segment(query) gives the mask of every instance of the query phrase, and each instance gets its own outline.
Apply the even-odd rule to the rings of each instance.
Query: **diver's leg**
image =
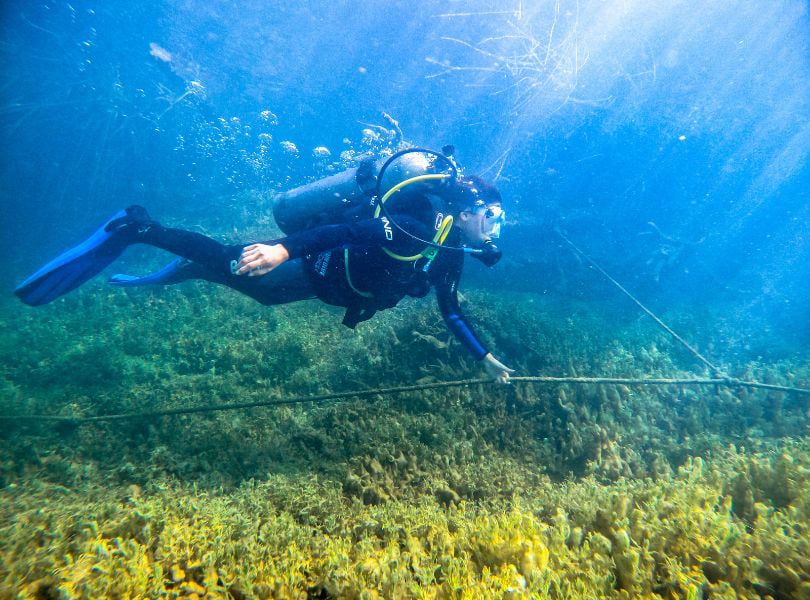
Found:
[[[189,269],[186,277],[180,276],[177,281],[184,279],[201,279],[227,286],[244,294],[266,305],[282,304],[316,297],[303,260],[299,259],[287,261],[269,273],[262,276],[234,275],[231,268],[239,258],[244,247],[250,244],[226,245],[199,233],[178,229],[165,227],[151,220],[142,220],[129,226],[137,226],[136,242],[155,246],[191,261],[191,264],[182,265],[180,269]]]
[[[282,304],[299,300],[310,299],[316,296],[301,260],[295,259],[284,263],[269,273],[258,277],[241,276],[208,270],[198,263],[178,257],[158,271],[142,276],[135,276],[124,274],[113,274],[107,282],[118,287],[138,287],[152,285],[171,285],[195,279],[224,285],[245,294],[266,305]]]
[[[196,264],[181,257],[175,257],[173,260],[159,270],[140,276],[124,274],[114,274],[108,279],[108,283],[115,286],[122,287],[138,287],[148,285],[168,285],[177,283],[198,277],[192,271],[191,266]]]
[[[138,241],[178,254],[182,258],[176,258],[160,270],[140,277],[115,273],[108,282],[119,287],[134,287],[146,285],[170,285],[193,279],[203,280],[229,287],[250,297],[265,305],[282,304],[316,297],[303,260],[297,259],[287,261],[269,273],[261,276],[234,275],[230,264],[238,258],[245,244],[235,245],[225,245],[198,233],[166,228],[156,224],[140,234]]]
[[[114,226],[136,230],[133,241],[158,247],[190,261],[190,263],[172,263],[153,276],[147,276],[145,283],[169,284],[189,279],[201,279],[227,286],[249,296],[266,305],[282,304],[316,297],[305,267],[303,260],[289,260],[266,275],[253,277],[233,274],[233,267],[247,244],[227,245],[201,234],[185,230],[165,227],[150,219],[144,211],[133,220],[119,222]],[[119,275],[113,278],[112,283],[119,285],[138,285],[137,278]]]
[[[132,206],[115,214],[89,238],[55,258],[16,287],[15,293],[23,302],[34,306],[48,303],[76,288],[100,272],[118,258],[125,248],[134,243],[145,243],[168,251],[191,261],[203,269],[205,273],[232,287],[268,303],[283,301],[284,295],[269,288],[262,293],[262,285],[245,284],[243,280],[257,278],[238,278],[231,274],[231,265],[238,261],[244,245],[225,245],[199,233],[164,227],[151,219],[144,207]],[[295,291],[298,287],[286,285],[291,290]]]
[[[215,272],[206,270],[196,278],[227,286],[248,296],[265,305],[276,305],[316,298],[316,294],[306,270],[306,265],[302,259],[289,260],[265,275],[252,277],[247,275],[234,275],[230,273]]]
[[[185,230],[165,227],[151,218],[142,206],[129,206],[122,216],[108,222],[104,227],[105,232],[125,240],[127,244],[140,243],[154,246],[199,264],[212,271],[226,273],[230,271],[231,261],[239,258],[243,246],[228,246],[202,234]]]
[[[190,264],[179,265],[179,270],[167,284],[189,279],[202,279],[224,285],[245,294],[266,305],[280,304],[316,297],[302,260],[288,261],[263,276],[234,275],[233,269],[241,254],[244,247],[250,244],[226,245],[199,233],[164,227],[156,223],[138,235],[138,241],[163,249],[189,260]]]
[[[200,233],[179,229],[165,227],[157,223],[150,223],[148,227],[142,228],[137,237],[137,242],[154,246],[189,260],[203,267],[207,270],[219,274],[231,274],[231,261],[238,260],[244,245],[226,245]]]

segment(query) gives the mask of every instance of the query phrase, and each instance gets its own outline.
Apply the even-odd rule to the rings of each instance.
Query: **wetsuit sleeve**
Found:
[[[449,268],[438,270],[432,274],[439,307],[442,315],[448,327],[458,340],[469,350],[476,360],[481,360],[489,352],[477,337],[461,311],[458,301],[457,290],[463,263],[463,255],[460,255]]]
[[[427,236],[433,237],[422,222],[408,216],[395,216],[396,226],[385,217],[348,224],[327,225],[310,229],[272,242],[282,244],[288,251],[291,259],[300,258],[304,256],[350,246],[374,246],[385,247],[394,252],[401,254],[416,254],[425,246],[399,229],[397,225],[406,231],[423,239]]]

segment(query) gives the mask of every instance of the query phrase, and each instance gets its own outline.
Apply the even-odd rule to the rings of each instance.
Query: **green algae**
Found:
[[[74,428],[30,423],[3,430],[0,451],[0,595],[14,597],[495,597],[808,598],[810,473],[806,402],[780,393],[736,389],[517,386],[483,387],[311,406],[210,414]],[[407,302],[351,332],[339,326],[340,312],[313,303],[267,309],[231,293],[192,283],[167,289],[119,291],[92,285],[41,310],[3,304],[1,407],[3,414],[87,414],[130,412],[466,377],[476,368],[458,349],[430,303]],[[697,370],[669,340],[639,320],[615,320],[609,308],[557,303],[529,294],[506,297],[472,291],[468,309],[487,341],[524,373],[620,376],[676,376]],[[733,375],[795,385],[810,381],[806,363],[785,359],[770,366],[751,361],[732,364]]]
[[[729,449],[710,462],[694,459],[667,480],[625,480],[605,486],[591,477],[558,485],[548,481],[537,484],[530,494],[501,501],[444,505],[426,496],[367,505],[344,494],[338,484],[315,477],[273,475],[261,482],[247,481],[232,491],[202,490],[178,481],[153,482],[145,488],[86,485],[77,491],[34,479],[3,489],[3,593],[27,596],[102,597],[181,597],[197,592],[213,597],[375,597],[501,597],[505,594],[563,597],[688,597],[691,590],[723,597],[757,598],[766,589],[775,597],[801,597],[808,587],[801,574],[809,572],[807,498],[810,493],[810,446],[791,447],[793,458],[788,476],[800,488],[803,502],[780,509],[758,502],[752,521],[737,517],[727,475],[748,473],[751,468],[779,470],[780,455],[747,455]]]

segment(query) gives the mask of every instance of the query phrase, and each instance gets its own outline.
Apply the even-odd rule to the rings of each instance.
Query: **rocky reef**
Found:
[[[0,428],[0,596],[27,598],[533,598],[810,598],[810,409],[806,399],[777,392],[722,388],[514,385],[478,386],[327,403],[80,425],[19,420]],[[94,284],[43,309],[33,310],[9,302],[0,305],[1,413],[5,415],[132,413],[478,376],[476,368],[447,333],[437,312],[426,302],[409,301],[350,332],[339,325],[339,313],[313,303],[267,309],[229,292],[189,283],[163,290],[110,290]],[[470,291],[463,306],[500,357],[526,374],[640,377],[702,374],[679,349],[650,324],[613,306],[556,302],[534,294],[502,295]],[[810,369],[800,350],[767,364],[729,349],[719,356],[733,375],[789,385],[810,386]],[[684,315],[672,315],[693,339],[706,335]]]

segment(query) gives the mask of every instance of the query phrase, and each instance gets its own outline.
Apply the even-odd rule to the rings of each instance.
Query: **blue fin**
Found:
[[[121,235],[121,228],[113,225],[115,221],[123,222],[131,213],[127,210],[121,210],[114,215],[92,235],[79,245],[66,251],[48,263],[16,287],[14,292],[26,305],[37,306],[46,304],[75,289],[96,275],[113,262],[131,242],[131,236]]]
[[[146,285],[164,285],[179,282],[178,272],[183,265],[189,261],[185,259],[178,257],[159,270],[141,277],[124,274],[113,274],[108,281],[109,284],[121,287],[134,287]]]

